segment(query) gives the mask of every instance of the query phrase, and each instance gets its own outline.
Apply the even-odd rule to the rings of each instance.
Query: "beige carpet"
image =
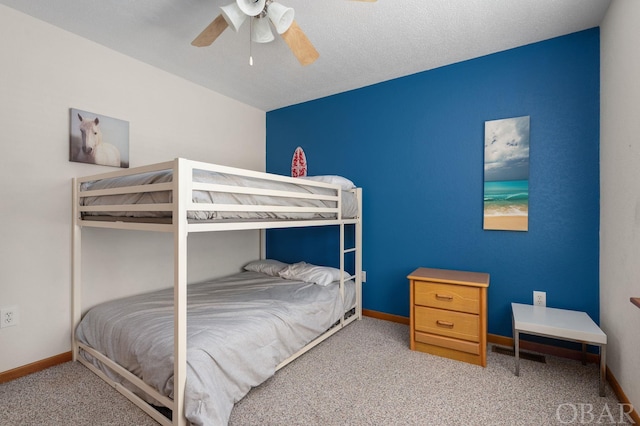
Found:
[[[598,367],[592,363],[584,367],[580,362],[547,356],[547,364],[522,359],[520,378],[513,375],[514,357],[489,351],[487,369],[408,350],[408,326],[364,317],[283,369],[236,404],[231,416],[230,425],[538,425],[631,423],[623,412],[628,407],[620,407],[611,389],[607,386],[606,397],[598,397]],[[0,425],[151,425],[156,423],[83,366],[76,363],[67,363],[0,386]]]

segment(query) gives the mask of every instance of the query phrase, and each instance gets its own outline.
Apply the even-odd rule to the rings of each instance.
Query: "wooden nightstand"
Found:
[[[486,368],[487,310],[487,289],[489,285],[489,274],[483,273],[424,268],[418,268],[409,275],[410,285],[410,349],[480,365]]]

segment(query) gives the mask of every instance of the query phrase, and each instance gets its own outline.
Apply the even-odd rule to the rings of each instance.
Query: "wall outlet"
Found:
[[[362,271],[362,281],[363,283],[366,282],[366,271]]]
[[[2,308],[0,310],[0,328],[15,326],[19,324],[19,309],[15,306],[10,307]]]
[[[538,291],[533,291],[533,304],[534,306],[538,306],[545,307],[546,305],[546,292]]]

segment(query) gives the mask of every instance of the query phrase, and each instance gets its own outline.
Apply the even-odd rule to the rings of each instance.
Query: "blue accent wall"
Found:
[[[409,288],[406,276],[419,266],[485,272],[491,276],[488,294],[488,333],[511,336],[510,302],[531,303],[533,290],[547,291],[547,306],[586,311],[597,323],[599,318],[599,28],[584,31],[358,89],[267,113],[267,171],[289,175],[292,155],[298,145],[306,151],[309,174],[342,174],[363,188],[363,264],[368,277],[363,289],[363,308],[401,316],[409,316]],[[529,232],[483,231],[484,121],[530,115]],[[336,232],[321,228],[269,231],[267,242],[268,256],[291,262],[303,260],[324,264],[338,265]]]

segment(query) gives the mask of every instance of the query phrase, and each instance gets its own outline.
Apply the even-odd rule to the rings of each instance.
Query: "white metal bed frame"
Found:
[[[73,359],[82,363],[138,406],[162,425],[184,426],[188,423],[184,413],[184,396],[186,382],[187,280],[187,237],[189,233],[200,232],[255,229],[261,231],[260,253],[263,259],[265,254],[264,230],[272,228],[281,228],[338,225],[340,230],[340,270],[344,273],[346,256],[352,253],[354,257],[354,275],[348,276],[341,272],[340,293],[344,298],[345,280],[353,279],[356,284],[356,303],[355,314],[348,318],[343,315],[338,324],[311,342],[276,367],[280,369],[353,321],[362,318],[362,192],[360,188],[351,190],[357,196],[358,209],[357,218],[341,218],[342,189],[337,185],[305,180],[303,185],[333,189],[333,195],[313,195],[305,193],[193,182],[193,170],[203,170],[281,182],[302,183],[299,179],[284,176],[217,165],[178,158],[172,161],[73,179],[72,268],[72,347]],[[77,341],[75,337],[75,331],[81,319],[82,312],[81,299],[81,231],[83,227],[92,227],[131,230],[140,230],[173,233],[174,247],[174,400],[162,395],[127,370],[94,349]],[[194,190],[223,192],[335,201],[336,207],[296,207],[194,203],[191,196]],[[332,219],[236,221],[189,221],[186,214],[190,211],[300,212],[309,213],[331,213],[336,215]],[[85,182],[170,169],[173,171],[173,182],[88,191],[81,191],[81,185]],[[150,192],[155,191],[172,191],[172,202],[165,204],[114,205],[89,207],[80,205],[82,197]],[[82,217],[82,213],[93,211],[172,211],[171,223],[160,223],[94,220],[90,217]],[[109,377],[78,354],[80,350],[86,351],[134,385],[171,410],[173,414],[171,421],[137,395]],[[345,225],[354,225],[354,247],[345,248]]]

